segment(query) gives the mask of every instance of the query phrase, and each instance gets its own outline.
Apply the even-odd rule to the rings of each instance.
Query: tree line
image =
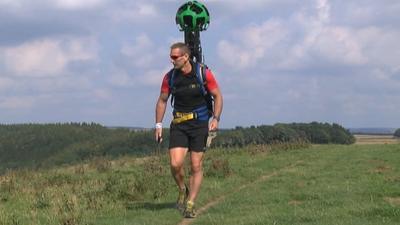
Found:
[[[96,123],[58,123],[54,124],[31,124],[9,125],[0,125],[0,172],[7,169],[22,168],[45,168],[65,164],[78,163],[94,157],[116,157],[124,155],[131,155],[142,156],[154,152],[159,148],[166,149],[168,145],[168,128],[163,132],[165,141],[158,147],[154,140],[153,130],[132,130],[125,128],[115,128],[111,129]],[[272,126],[263,125],[258,127],[252,126],[247,128],[239,127],[219,131],[218,135],[213,142],[213,147],[227,148],[232,147],[242,147],[251,144],[269,144],[279,142],[305,141],[311,143],[325,144],[325,143],[348,144],[354,143],[354,137],[345,129],[338,124],[318,123],[308,123],[276,124]]]
[[[0,172],[5,169],[10,169],[23,167],[30,168],[39,168],[72,163],[80,162],[90,158],[106,156],[116,157],[122,155],[142,155],[147,153],[150,149],[154,147],[153,136],[146,132],[136,132],[121,128],[111,129],[95,123],[60,123],[56,124],[32,124],[10,125],[0,125]]]
[[[215,141],[214,145],[220,147],[242,147],[251,144],[271,144],[279,142],[298,142],[296,141],[308,142],[312,144],[352,144],[355,142],[355,138],[348,130],[337,124],[334,124],[313,122],[311,123],[298,123],[284,124],[280,123],[273,125],[252,126],[248,128],[238,127],[232,130],[220,132],[219,136]]]
[[[398,138],[400,138],[400,128],[398,129],[394,132],[394,136]]]

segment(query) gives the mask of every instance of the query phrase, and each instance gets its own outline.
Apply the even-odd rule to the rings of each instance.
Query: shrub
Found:
[[[224,158],[214,158],[205,162],[205,176],[212,177],[219,177],[223,178],[227,177],[232,174],[232,169],[228,160]]]
[[[394,136],[398,138],[400,138],[400,128],[398,129],[394,132]]]

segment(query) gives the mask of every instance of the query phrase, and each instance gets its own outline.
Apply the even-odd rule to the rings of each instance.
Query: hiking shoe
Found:
[[[196,212],[194,207],[194,203],[192,201],[188,201],[186,204],[186,207],[184,213],[184,217],[187,218],[195,218],[196,216]]]
[[[185,184],[185,188],[180,190],[179,193],[176,205],[176,208],[181,211],[184,211],[185,207],[185,204],[189,195],[189,190],[187,186]]]

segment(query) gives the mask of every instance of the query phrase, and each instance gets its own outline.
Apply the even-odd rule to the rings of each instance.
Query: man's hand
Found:
[[[161,92],[156,105],[156,113],[155,122],[156,120],[155,129],[155,140],[159,143],[163,142],[162,141],[162,120],[164,116],[166,108],[169,95],[168,93]]]
[[[162,128],[156,128],[155,131],[155,139],[157,143],[161,143],[162,141]]]
[[[222,95],[218,87],[209,91],[212,96],[213,96],[214,100],[214,108],[213,117],[211,122],[209,126],[209,130],[212,131],[214,131],[218,129],[218,126],[222,110],[223,100]]]
[[[209,126],[209,131],[216,131],[218,129],[218,125],[219,123],[217,119],[213,118],[211,121],[211,122]]]

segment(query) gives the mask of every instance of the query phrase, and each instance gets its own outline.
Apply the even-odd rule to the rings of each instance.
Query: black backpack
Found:
[[[206,77],[206,69],[208,68],[205,64],[199,63],[195,63],[191,65],[193,66],[194,64],[196,79],[201,88],[200,87],[202,94],[203,95],[206,101],[208,112],[208,116],[212,118],[213,112],[214,100],[212,95],[207,91],[206,84],[207,84]],[[171,105],[173,108],[173,103],[174,95],[172,90],[173,90],[174,77],[176,73],[176,69],[172,69],[168,74],[169,78],[169,82],[168,82],[170,90],[171,98]]]

